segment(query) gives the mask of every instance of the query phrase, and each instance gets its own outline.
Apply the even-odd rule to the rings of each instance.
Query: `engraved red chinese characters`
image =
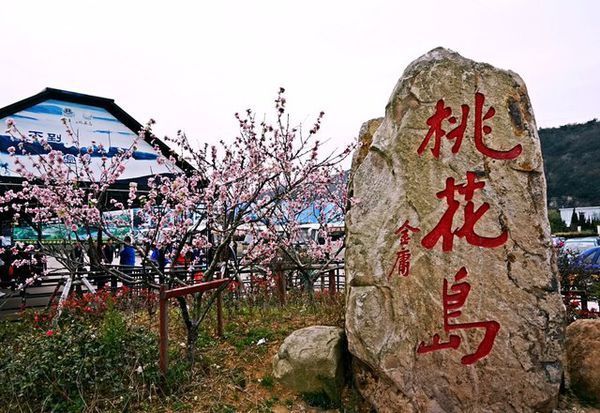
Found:
[[[469,283],[462,281],[468,276],[468,272],[464,266],[456,273],[452,286],[448,290],[448,281],[444,278],[443,285],[442,299],[444,314],[444,330],[448,335],[448,342],[442,342],[439,334],[435,334],[432,339],[432,344],[420,343],[417,349],[417,354],[422,354],[447,349],[457,349],[461,343],[461,337],[455,334],[449,334],[451,331],[473,329],[484,329],[484,336],[477,349],[474,353],[466,355],[461,358],[461,363],[465,365],[472,364],[485,357],[492,351],[496,336],[500,328],[500,324],[495,321],[485,321],[466,323],[451,323],[451,319],[460,317],[462,313],[461,309],[464,305],[472,288]]]
[[[467,174],[467,180],[466,184],[456,184],[454,178],[450,177],[446,178],[446,187],[435,195],[440,199],[445,199],[448,207],[439,222],[433,229],[433,230],[423,237],[421,243],[425,248],[430,249],[434,248],[438,241],[442,238],[442,251],[447,252],[452,251],[454,238],[456,236],[461,238],[465,238],[470,245],[491,248],[497,247],[505,243],[508,237],[508,231],[504,230],[501,234],[496,237],[485,237],[480,235],[475,232],[475,225],[491,207],[485,201],[477,210],[472,200],[475,191],[485,188],[485,183],[481,181],[477,181],[477,176],[475,172],[468,171]],[[463,195],[465,201],[467,201],[463,213],[464,221],[462,226],[458,230],[453,230],[454,217],[460,206],[460,202],[455,199],[456,193]]]
[[[450,140],[455,140],[451,150],[454,154],[459,152],[465,133],[470,107],[465,104],[461,105],[461,121],[457,127],[446,133],[443,127],[443,122],[447,120],[449,124],[453,125],[457,123],[456,117],[452,115],[452,108],[445,106],[444,100],[440,99],[436,104],[436,111],[426,122],[429,127],[428,132],[417,150],[418,155],[422,155],[433,137],[434,141],[433,148],[430,149],[435,158],[439,158],[441,146],[442,138],[445,137]],[[485,100],[485,96],[481,93],[475,93],[474,141],[476,149],[485,156],[495,159],[504,160],[509,160],[517,158],[522,152],[522,147],[519,143],[511,149],[506,151],[497,150],[487,146],[484,141],[484,135],[489,135],[492,131],[492,127],[483,121],[491,120],[495,115],[496,111],[494,107],[490,106],[484,115],[483,111]]]
[[[455,124],[457,121],[455,117],[451,115],[453,110],[449,107],[446,107],[443,98],[436,103],[436,112],[426,121],[430,128],[425,138],[416,152],[420,155],[424,152],[430,141],[432,136],[434,137],[434,145],[431,151],[435,158],[439,158],[441,145],[441,139],[445,136],[449,139],[456,139],[452,149],[452,153],[456,153],[459,151],[464,135],[467,124],[467,118],[470,110],[468,105],[461,105],[462,115],[462,119],[460,124],[454,129],[447,133],[442,127],[442,123],[447,117],[450,124]]]
[[[396,253],[396,259],[393,267],[388,275],[388,279],[392,275],[397,267],[398,275],[406,277],[410,274],[410,264],[411,254],[408,245],[410,241],[410,232],[419,232],[421,229],[410,226],[407,219],[394,233],[400,237],[400,249]]]

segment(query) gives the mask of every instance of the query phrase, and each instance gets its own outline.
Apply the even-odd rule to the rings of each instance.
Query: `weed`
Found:
[[[264,387],[269,389],[273,388],[274,384],[274,378],[270,375],[266,375],[261,379],[260,384]]]

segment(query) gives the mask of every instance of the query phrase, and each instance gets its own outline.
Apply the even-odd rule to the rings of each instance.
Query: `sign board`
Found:
[[[61,151],[65,156],[65,164],[75,166],[78,161],[77,157],[79,153],[91,152],[93,173],[100,173],[103,154],[99,149],[100,144],[109,159],[122,150],[130,150],[138,132],[130,129],[105,109],[101,107],[52,99],[47,99],[1,119],[3,126],[9,118],[14,120],[17,127],[30,141],[23,146],[26,152],[43,156],[46,152],[39,142],[44,139],[55,150]],[[158,156],[150,144],[142,139],[138,139],[133,156],[126,161],[126,169],[118,180],[128,180],[158,174],[171,172],[166,166],[157,162]],[[0,135],[0,176],[20,177],[9,154],[9,148],[17,146],[17,141],[3,131]],[[25,165],[29,171],[33,172],[30,161],[17,150],[16,154]],[[68,134],[63,119],[67,121],[75,135],[73,140]]]

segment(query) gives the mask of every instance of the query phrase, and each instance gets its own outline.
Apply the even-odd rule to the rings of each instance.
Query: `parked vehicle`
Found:
[[[584,237],[582,238],[575,238],[567,239],[564,243],[562,250],[566,252],[567,251],[573,253],[578,254],[595,247],[600,246],[600,238],[596,237]]]
[[[573,265],[577,267],[586,271],[595,272],[597,271],[600,272],[600,247],[594,247],[586,250],[577,256],[573,262]]]

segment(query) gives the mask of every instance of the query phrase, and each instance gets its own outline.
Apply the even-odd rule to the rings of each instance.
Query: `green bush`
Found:
[[[105,313],[100,323],[85,323],[66,314],[60,319],[60,329],[33,328],[23,329],[11,336],[0,334],[3,339],[0,348],[0,375],[3,379],[3,384],[0,388],[0,403],[5,411],[28,411],[77,412],[96,409],[100,411],[125,410],[131,405],[155,396],[161,379],[157,365],[158,355],[157,336],[140,327],[129,327],[119,312],[109,308]]]

